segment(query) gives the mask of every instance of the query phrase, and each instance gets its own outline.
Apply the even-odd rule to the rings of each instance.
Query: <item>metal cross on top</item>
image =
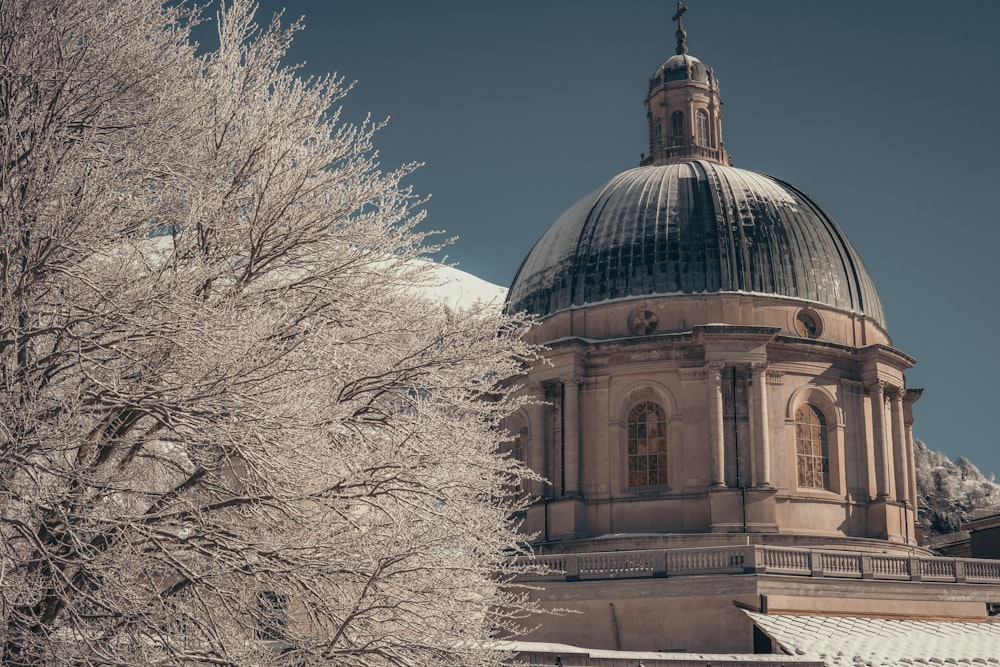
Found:
[[[688,8],[680,1],[677,2],[677,11],[671,19],[678,22],[678,28],[676,32],[677,44],[675,53],[679,55],[687,53],[686,40],[686,33],[683,26],[682,17]]]

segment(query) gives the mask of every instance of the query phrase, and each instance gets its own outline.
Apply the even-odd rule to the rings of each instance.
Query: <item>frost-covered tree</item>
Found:
[[[924,443],[918,440],[914,444],[919,514],[920,523],[926,535],[931,536],[952,533],[960,530],[962,524],[973,519],[977,510],[992,513],[1000,511],[1000,486],[991,478],[986,478],[966,457],[960,457],[954,462],[941,453],[928,449]]]
[[[534,353],[519,340],[521,324],[493,312],[436,308],[411,287],[424,279],[426,239],[416,230],[419,203],[401,182],[410,168],[381,172],[372,149],[373,124],[344,125],[334,107],[346,88],[336,77],[305,81],[280,64],[292,31],[255,25],[250,0],[235,0],[218,15],[218,45],[199,54],[190,41],[193,15],[182,5],[151,0],[4,0],[0,5],[0,622],[1,662],[6,665],[308,665],[479,665],[498,661],[480,642],[514,621],[520,599],[507,585],[518,540],[509,518],[519,467],[499,454],[500,421],[517,403],[499,379],[511,376]]]

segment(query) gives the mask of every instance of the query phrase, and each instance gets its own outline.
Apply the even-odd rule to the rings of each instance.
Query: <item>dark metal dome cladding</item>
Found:
[[[758,173],[701,160],[634,169],[620,174],[566,211],[535,245],[519,269],[508,296],[507,310],[525,310],[543,317],[570,308],[613,300],[655,296],[726,293],[751,293],[801,299],[847,311],[863,313],[885,328],[884,315],[875,287],[858,254],[829,215],[800,191],[781,181]]]

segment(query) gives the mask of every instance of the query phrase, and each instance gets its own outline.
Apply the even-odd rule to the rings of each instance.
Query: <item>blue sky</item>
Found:
[[[736,166],[771,174],[805,191],[835,219],[861,254],[881,295],[894,345],[919,361],[908,375],[908,385],[926,387],[916,411],[915,435],[953,458],[963,454],[986,473],[1000,471],[1000,442],[991,415],[1000,411],[994,379],[1000,376],[996,273],[1000,236],[997,205],[1000,146],[1000,3],[993,0],[883,0],[851,3],[813,0],[689,0],[685,21],[690,52],[715,69],[724,99],[723,138]],[[330,3],[301,0],[269,0],[260,4],[262,17],[285,5],[288,17],[305,16],[306,29],[295,39],[289,60],[305,63],[304,73],[336,72],[358,83],[343,103],[346,120],[391,118],[378,141],[381,163],[388,169],[414,160],[425,164],[409,181],[419,193],[429,194],[427,226],[459,237],[447,253],[464,271],[507,285],[529,248],[562,211],[614,175],[636,165],[647,144],[643,101],[648,75],[673,52],[676,2],[567,0],[486,2],[373,0]]]

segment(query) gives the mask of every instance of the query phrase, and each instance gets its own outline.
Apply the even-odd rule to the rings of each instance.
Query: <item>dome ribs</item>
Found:
[[[672,164],[641,167],[622,173],[565,212],[535,246],[518,271],[508,297],[508,310],[526,309],[543,317],[563,310],[611,300],[682,294],[742,292],[795,298],[865,315],[884,327],[884,315],[872,281],[857,254],[833,220],[801,191],[770,176],[706,161],[695,160]]]
[[[576,248],[576,274],[572,284],[572,291],[569,305],[576,306],[600,300],[596,295],[613,293],[612,266],[618,266],[618,261],[612,261],[613,254],[621,250],[611,241],[619,232],[619,224],[599,224],[616,216],[612,204],[619,186],[620,176],[614,179],[603,189],[585,218]],[[620,223],[620,217],[614,221]]]
[[[842,308],[864,313],[885,328],[885,316],[873,282],[859,255],[843,232],[831,217],[805,194],[793,186],[777,179],[773,180],[797,195],[821,223],[821,227],[829,241],[825,246],[832,246],[836,256],[829,256],[831,275],[845,275],[848,279],[846,283],[847,294]]]
[[[741,229],[746,206],[746,202],[734,188],[728,179],[723,179],[718,171],[712,169],[716,181],[713,190],[719,203],[719,208],[724,211],[720,230],[728,242],[721,243],[719,248],[722,264],[728,271],[723,273],[720,287],[722,291],[751,291],[746,284],[744,275],[746,263],[745,250]]]

